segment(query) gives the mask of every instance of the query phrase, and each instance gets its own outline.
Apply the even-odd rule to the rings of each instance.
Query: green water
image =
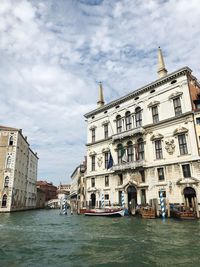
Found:
[[[37,211],[20,212],[9,214],[0,214],[0,266],[35,266],[106,266],[168,266],[200,266],[200,221],[178,221],[173,219],[164,221],[160,219],[152,220],[148,220],[131,217],[117,218],[91,217],[87,217],[83,215],[65,216],[59,215],[59,210],[41,210]]]

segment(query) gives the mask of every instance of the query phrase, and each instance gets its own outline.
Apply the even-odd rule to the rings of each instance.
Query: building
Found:
[[[99,88],[99,97],[96,109],[84,115],[87,120],[87,172],[85,176],[86,182],[86,206],[100,207],[103,194],[105,201],[105,205],[121,205],[121,196],[123,191],[125,198],[125,204],[128,208],[134,204],[145,204],[157,199],[159,203],[159,195],[162,190],[165,199],[171,203],[182,204],[199,209],[200,195],[200,158],[199,154],[200,148],[200,85],[187,66],[168,74],[165,66],[161,49],[158,48],[158,79],[151,83],[107,104],[104,104],[102,84]]]
[[[45,194],[45,201],[50,201],[48,200],[56,199],[57,197],[57,187],[52,184],[54,183],[50,183],[46,181],[37,181],[36,186],[37,184],[37,188],[40,188]]]
[[[45,203],[46,195],[44,191],[42,189],[38,188],[37,189],[37,195],[36,204],[36,208],[41,209],[41,208],[45,208]]]
[[[37,172],[38,158],[37,153],[34,153],[31,149],[26,136],[24,137],[21,129],[12,128],[10,127],[0,126],[0,212],[7,212],[20,210],[31,209],[36,207],[36,188]]]
[[[71,186],[70,184],[60,184],[57,189],[57,193],[58,201],[61,202],[63,202],[61,201],[68,198],[70,194],[70,190]]]
[[[77,211],[84,206],[85,206],[85,183],[84,176],[86,169],[86,161],[84,161],[83,164],[78,165],[72,174],[71,176],[72,182],[71,181],[70,196],[70,204],[73,211]]]

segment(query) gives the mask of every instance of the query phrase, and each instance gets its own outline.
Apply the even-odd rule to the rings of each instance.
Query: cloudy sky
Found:
[[[23,129],[23,133],[28,136],[28,140],[33,150],[38,152],[40,158],[39,165],[38,179],[45,179],[56,184],[69,182],[71,173],[82,161],[85,155],[86,131],[86,125],[83,115],[96,107],[98,81],[102,81],[105,93],[106,103],[157,79],[157,47],[161,45],[165,58],[166,66],[169,72],[174,71],[184,66],[188,66],[192,69],[195,76],[200,77],[200,11],[199,0],[64,0],[0,0],[0,125],[10,126]]]

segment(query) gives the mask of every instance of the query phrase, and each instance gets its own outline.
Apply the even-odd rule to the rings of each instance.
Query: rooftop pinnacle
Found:
[[[161,48],[159,46],[158,51],[158,71],[157,71],[159,78],[161,78],[167,75],[167,68],[166,70],[165,65],[162,52]]]
[[[99,96],[98,100],[97,105],[98,108],[104,105],[103,89],[101,81],[99,84]]]

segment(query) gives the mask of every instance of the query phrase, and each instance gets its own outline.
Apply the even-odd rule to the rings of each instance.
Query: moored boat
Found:
[[[140,208],[140,212],[139,212],[142,218],[151,219],[157,218],[156,217],[156,213],[155,209],[151,208],[153,207],[146,206],[148,207],[144,207]]]
[[[172,217],[180,219],[189,220],[195,219],[197,218],[196,213],[194,210],[189,208],[190,207],[183,206],[179,206],[171,210],[171,213]]]
[[[86,216],[102,216],[113,217],[117,217],[124,216],[124,211],[125,213],[124,209],[93,209],[89,210],[85,210],[87,211],[84,213]]]

